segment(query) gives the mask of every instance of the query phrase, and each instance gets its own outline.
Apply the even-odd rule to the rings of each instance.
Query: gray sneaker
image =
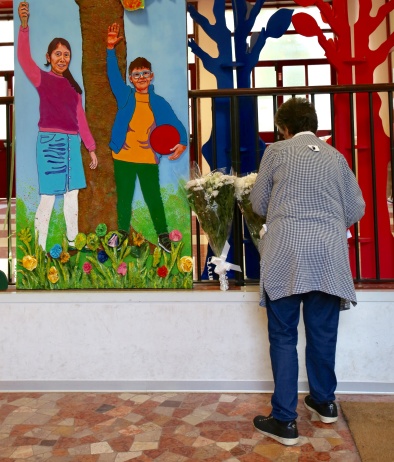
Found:
[[[169,238],[169,233],[163,233],[158,235],[158,243],[159,247],[163,249],[165,252],[170,253],[171,253],[171,242]]]

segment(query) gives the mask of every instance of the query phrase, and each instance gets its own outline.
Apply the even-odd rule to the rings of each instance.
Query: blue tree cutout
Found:
[[[232,49],[231,32],[226,25],[225,16],[225,0],[214,0],[213,11],[216,23],[211,25],[207,18],[199,13],[193,5],[188,4],[188,10],[191,17],[217,45],[218,51],[218,57],[213,57],[199,46],[194,39],[190,39],[188,44],[193,53],[200,58],[202,63],[206,70],[215,76],[218,89],[234,88],[233,70],[236,69],[237,83],[237,88],[250,88],[251,78],[251,72],[257,63],[261,52],[266,43],[267,38],[280,38],[289,27],[294,9],[280,9],[271,16],[266,26],[258,32],[251,33],[253,26],[265,0],[258,0],[253,4],[246,0],[232,0],[234,19],[234,33],[235,63],[232,59]],[[212,133],[209,140],[203,148],[203,154],[211,168],[231,168],[230,148],[230,103],[228,98],[218,98],[215,105],[215,122],[217,131],[221,135],[216,141],[216,147],[217,161],[213,161]],[[245,133],[242,128],[240,133],[241,145],[241,169],[237,168],[237,173],[245,173],[251,170],[243,167],[244,162],[243,153],[256,153],[254,138],[249,136],[250,129],[254,131],[254,111],[247,105],[247,113],[240,105],[240,121],[248,121],[246,125],[249,129]],[[247,101],[253,104],[252,98],[242,98]],[[264,149],[264,145],[260,147],[261,154]],[[247,148],[252,144],[252,148]]]
[[[234,88],[233,70],[236,70],[237,88],[251,88],[251,72],[259,60],[259,56],[268,38],[280,38],[289,27],[294,9],[280,9],[270,16],[266,26],[258,32],[252,32],[253,26],[265,0],[258,0],[254,3],[244,0],[232,0],[232,4],[234,19],[234,48],[235,62],[232,58],[233,55],[231,33],[226,24],[225,17],[225,0],[214,0],[213,11],[216,22],[212,25],[207,18],[199,13],[193,5],[188,4],[188,10],[191,17],[217,45],[218,51],[218,57],[213,57],[196,43],[194,39],[190,39],[188,44],[193,53],[200,58],[202,63],[206,70],[215,76],[218,89]],[[231,123],[230,102],[229,98],[217,98],[212,108],[214,120],[215,133],[211,132],[211,136],[202,148],[202,153],[211,169],[224,168],[229,172],[231,167],[239,175],[255,171],[257,167],[265,148],[265,143],[260,138],[256,140],[256,117],[255,102],[253,97],[243,97],[238,101],[240,152],[239,163],[234,163],[231,154]],[[252,278],[258,278],[259,272],[259,257],[247,230],[245,230],[245,246],[246,276]],[[212,254],[208,251],[208,257]]]

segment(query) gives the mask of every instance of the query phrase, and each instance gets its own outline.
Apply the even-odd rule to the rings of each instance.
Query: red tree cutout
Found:
[[[360,238],[361,278],[394,278],[394,241],[390,228],[386,189],[388,164],[390,160],[390,141],[383,128],[383,124],[379,114],[382,102],[377,93],[373,94],[372,101],[373,106],[372,119],[369,110],[369,94],[360,92],[355,99],[355,125],[358,180],[366,202],[366,213],[360,224],[359,233]],[[352,50],[351,27],[349,23],[348,2],[344,0],[333,0],[331,5],[321,0],[294,0],[296,4],[305,7],[314,5],[319,9],[323,19],[331,28],[335,35],[335,39],[327,39],[314,19],[306,13],[300,13],[293,15],[292,21],[297,33],[309,37],[316,36],[329,61],[337,71],[338,85],[372,84],[375,69],[385,61],[394,44],[394,32],[374,50],[369,47],[370,37],[394,9],[394,0],[390,0],[379,8],[376,15],[372,16],[372,0],[358,0],[358,18],[354,26],[354,55]],[[345,156],[351,166],[351,136],[353,122],[350,118],[350,99],[347,93],[335,96],[335,145]],[[373,200],[375,196],[377,205],[376,210],[379,226],[375,226]],[[354,239],[351,248],[351,261],[353,269],[355,264]],[[375,157],[375,167],[376,191],[371,180],[373,176],[373,157]],[[379,253],[374,245],[376,238],[379,243]],[[370,125],[373,120],[373,140]]]

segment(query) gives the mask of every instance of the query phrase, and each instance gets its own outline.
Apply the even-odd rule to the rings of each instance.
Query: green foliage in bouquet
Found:
[[[250,193],[255,182],[256,181],[257,173],[252,173],[243,177],[237,177],[235,180],[235,196],[239,207],[242,213],[244,220],[249,231],[253,242],[257,249],[260,236],[259,234],[265,222],[265,218],[255,213],[252,208],[252,205],[250,201]]]
[[[218,170],[189,181],[185,185],[188,201],[192,209],[196,214],[202,228],[208,239],[210,245],[216,256],[220,256],[222,250],[229,236],[233,218],[235,198],[234,197],[234,176],[225,174]]]

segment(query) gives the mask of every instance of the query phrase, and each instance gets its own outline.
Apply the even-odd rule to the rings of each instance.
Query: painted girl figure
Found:
[[[71,56],[71,46],[64,38],[56,38],[49,44],[46,56],[46,66],[51,67],[49,72],[41,70],[32,59],[30,49],[28,20],[30,15],[28,2],[20,2],[18,9],[21,25],[18,37],[18,60],[25,74],[37,90],[40,98],[37,147],[37,160],[40,201],[35,217],[35,228],[38,233],[40,244],[45,251],[50,219],[55,201],[56,195],[64,195],[64,214],[67,232],[67,237],[71,246],[78,232],[78,190],[87,186],[83,168],[80,144],[80,138],[89,152],[91,160],[89,167],[94,170],[98,163],[95,151],[95,142],[89,129],[85,113],[82,104],[82,90],[71,74],[69,67]]]

